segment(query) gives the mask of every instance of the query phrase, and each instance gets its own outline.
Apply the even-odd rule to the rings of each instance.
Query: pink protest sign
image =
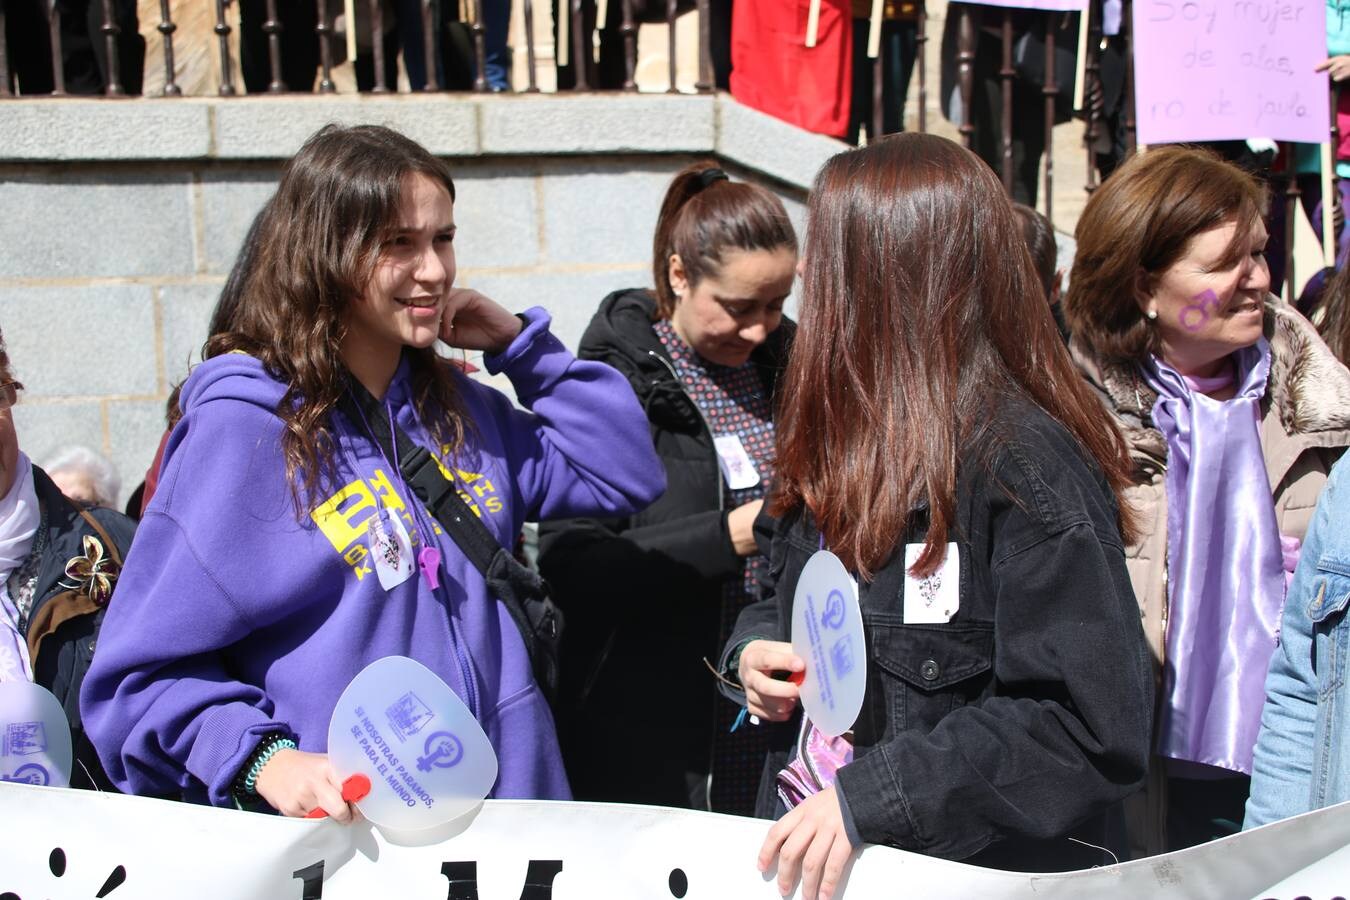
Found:
[[[969,0],[969,2],[977,2],[981,5],[1016,8],[1022,8],[1072,12],[1081,11],[1087,8],[1087,0]]]
[[[1330,125],[1327,75],[1313,72],[1314,66],[1327,57],[1325,0],[1135,0],[1133,11],[1138,142],[1145,144],[1257,138],[1318,143],[1327,141]]]

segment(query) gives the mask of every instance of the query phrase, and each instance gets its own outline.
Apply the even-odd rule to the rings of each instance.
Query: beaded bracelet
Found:
[[[261,740],[251,757],[245,769],[241,770],[241,776],[236,782],[236,793],[249,797],[257,797],[256,786],[257,779],[265,765],[280,751],[286,749],[298,749],[298,745],[294,740],[279,733],[270,733]]]

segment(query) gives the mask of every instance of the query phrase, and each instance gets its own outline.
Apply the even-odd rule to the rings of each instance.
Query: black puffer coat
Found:
[[[542,524],[540,566],[569,622],[562,651],[563,697],[556,717],[573,792],[580,798],[688,806],[710,765],[715,694],[713,677],[703,660],[715,660],[720,648],[717,631],[724,583],[742,577],[744,560],[734,552],[728,529],[723,484],[711,435],[699,411],[678,380],[671,361],[653,327],[655,300],[649,291],[634,289],[609,294],[602,302],[580,342],[578,357],[607,363],[625,374],[648,415],[654,446],[666,469],[666,494],[641,513],[621,519],[578,519]],[[787,319],[752,354],[770,398],[783,371],[795,324]]]

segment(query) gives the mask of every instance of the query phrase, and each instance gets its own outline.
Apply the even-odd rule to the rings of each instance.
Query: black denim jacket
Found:
[[[836,784],[850,832],[865,841],[968,862],[1026,871],[1066,870],[1111,862],[1111,858],[1068,839],[1118,844],[1110,827],[1119,801],[1141,785],[1147,770],[1153,697],[1148,653],[1126,567],[1113,496],[1100,470],[1065,429],[1028,401],[1003,401],[991,425],[960,461],[956,528],[948,535],[959,551],[959,609],[945,625],[904,623],[904,544],[923,542],[927,516],[916,512],[890,560],[859,591],[868,644],[868,682],[863,708],[854,728],[855,760],[839,772]],[[727,647],[725,662],[750,638],[789,639],[793,593],[802,568],[819,546],[819,535],[808,514],[791,513],[772,525],[768,582],[763,598],[743,611]]]

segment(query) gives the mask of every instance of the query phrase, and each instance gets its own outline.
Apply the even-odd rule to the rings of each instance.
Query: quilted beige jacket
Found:
[[[1272,350],[1271,372],[1262,405],[1261,442],[1281,534],[1302,540],[1331,467],[1350,443],[1350,371],[1335,358],[1308,321],[1273,294],[1267,298],[1264,331]],[[1161,679],[1167,621],[1167,507],[1164,481],[1167,451],[1164,437],[1153,425],[1151,414],[1157,396],[1132,365],[1104,362],[1075,340],[1070,349],[1081,371],[1101,394],[1131,447],[1137,480],[1126,494],[1138,517],[1140,534],[1127,551],[1127,566],[1139,605],[1143,626],[1157,665],[1154,672]],[[1155,779],[1151,780],[1147,835],[1141,843],[1136,813],[1132,813],[1131,838],[1137,849],[1157,854],[1165,845],[1165,811]]]

